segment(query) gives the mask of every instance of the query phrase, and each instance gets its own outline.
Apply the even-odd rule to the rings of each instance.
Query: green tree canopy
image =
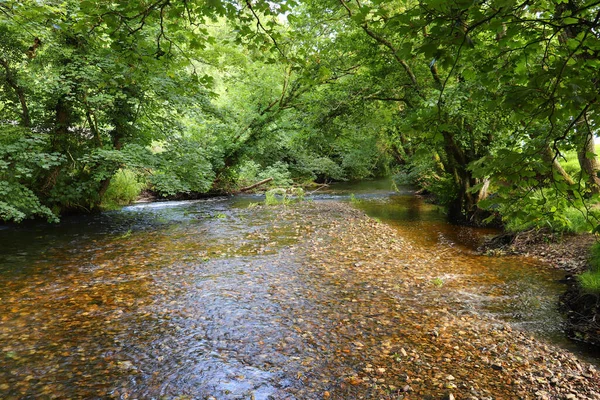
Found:
[[[156,193],[167,195],[227,190],[270,173],[281,177],[280,183],[353,179],[400,171],[405,180],[436,194],[454,220],[475,223],[501,216],[535,224],[539,220],[566,227],[566,210],[589,210],[600,190],[594,140],[597,129],[600,3],[584,0],[447,2],[438,0],[198,1],[113,2],[109,1],[6,1],[0,4],[0,144],[0,219],[17,221],[38,215],[54,220],[62,211],[97,209],[117,170],[130,169]]]

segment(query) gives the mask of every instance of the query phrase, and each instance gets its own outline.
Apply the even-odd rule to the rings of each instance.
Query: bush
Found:
[[[215,178],[215,174],[207,151],[201,147],[199,143],[186,139],[176,139],[166,144],[164,151],[160,152],[155,155],[157,164],[153,174],[148,178],[153,189],[162,196],[171,196],[179,194],[202,193],[209,191]]]
[[[130,204],[138,198],[145,185],[133,171],[125,169],[121,169],[112,178],[108,188],[102,199],[101,207],[105,209],[114,209],[124,205]]]
[[[347,179],[343,168],[330,158],[325,156],[317,156],[304,154],[298,159],[296,164],[293,167],[298,176],[306,177],[312,180],[328,181],[332,180],[341,181]]]
[[[250,160],[245,162],[239,167],[238,171],[237,184],[241,187],[250,185],[264,179],[273,178],[273,179],[268,186],[282,188],[289,187],[292,183],[291,174],[288,168],[288,164],[281,162],[277,162],[272,165],[263,168],[257,162]]]
[[[272,186],[283,187],[289,187],[292,183],[291,175],[288,169],[288,164],[281,162],[276,162],[276,163],[266,168],[258,174],[258,180],[266,179],[272,177],[273,181],[270,183]]]
[[[46,218],[50,222],[57,222],[58,218],[47,204],[47,194],[45,197],[40,195],[42,183],[46,181],[46,177],[50,171],[59,166],[66,160],[59,153],[47,151],[50,146],[48,136],[34,133],[24,128],[7,124],[0,124],[0,221],[7,221],[20,222],[26,219],[38,217]]]
[[[523,217],[519,217],[512,214],[507,218],[505,218],[505,227],[507,231],[513,232],[517,232],[534,229],[550,228],[553,232],[572,233],[582,233],[591,232],[595,226],[595,221],[597,217],[595,213],[573,207],[568,207],[563,210],[558,209],[552,212],[540,213],[536,214],[536,210],[532,210]],[[535,202],[530,207],[536,207]]]

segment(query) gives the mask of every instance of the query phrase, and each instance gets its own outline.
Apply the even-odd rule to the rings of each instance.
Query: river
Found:
[[[335,271],[307,270],[312,256],[304,239],[310,237],[316,255],[321,253],[322,239],[311,235],[335,223],[335,209],[324,218],[303,219],[291,205],[284,209],[256,205],[262,197],[248,195],[204,200],[139,204],[92,216],[65,217],[59,225],[32,223],[0,229],[0,398],[254,398],[337,398],[372,398],[374,392],[353,389],[354,370],[373,370],[374,359],[362,355],[349,359],[350,347],[360,350],[382,335],[380,325],[390,330],[404,315],[385,289],[383,298],[379,289],[368,295],[369,308],[362,308],[360,288],[371,288],[368,279],[344,276],[346,291],[333,290],[340,283]],[[308,200],[316,204],[348,201],[392,230],[418,252],[420,263],[427,262],[434,270],[422,280],[455,315],[476,315],[501,323],[571,351],[579,351],[563,338],[556,300],[565,288],[559,281],[565,274],[524,257],[487,257],[474,252],[479,242],[494,231],[448,225],[438,208],[425,203],[405,188],[396,193],[387,180],[366,183],[340,184],[314,193]],[[361,315],[362,332],[350,334],[342,311]],[[358,268],[372,259],[353,259],[349,265]],[[358,305],[347,308],[339,293]],[[400,346],[391,353],[406,354],[406,348]],[[357,341],[372,329],[374,337]],[[403,383],[387,385],[387,394]],[[397,341],[399,337],[385,333],[386,340]],[[377,301],[382,305],[378,312],[371,309]],[[403,281],[400,271],[392,280]]]

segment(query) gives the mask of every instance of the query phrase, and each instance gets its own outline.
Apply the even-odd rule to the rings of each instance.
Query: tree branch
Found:
[[[250,10],[257,22],[257,26],[264,31],[264,32],[272,41],[275,47],[280,54],[284,59],[287,59],[287,57],[280,47],[277,41],[270,32],[266,29],[262,23],[260,18],[255,11],[252,6],[250,2],[250,0],[246,0],[246,4],[249,10]]]
[[[409,77],[417,92],[419,92],[419,87],[418,82],[408,63],[399,56],[397,50],[393,44],[389,41],[381,36],[377,34],[369,28],[369,27],[366,21],[360,26],[365,32],[366,34],[382,45],[386,47],[391,51],[392,55],[401,66],[402,66]],[[348,6],[344,0],[338,0],[341,4],[346,10],[350,18],[353,16],[352,10]]]
[[[26,127],[31,126],[31,121],[29,111],[26,100],[25,95],[24,89],[18,84],[14,71],[11,70],[7,60],[0,58],[0,65],[5,69],[6,82],[14,91],[20,103],[21,107],[21,115],[22,119],[21,124]]]

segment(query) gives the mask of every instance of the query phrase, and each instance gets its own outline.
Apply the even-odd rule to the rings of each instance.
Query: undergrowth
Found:
[[[145,185],[144,183],[139,181],[138,176],[132,171],[125,169],[121,169],[115,174],[111,180],[108,188],[102,199],[101,207],[104,209],[114,209],[130,204],[138,198]]]
[[[281,188],[277,188],[269,190],[265,193],[265,205],[275,205],[282,204],[286,205],[295,202],[299,202],[304,200],[305,194],[304,190],[299,187],[294,187],[289,189]]]
[[[583,290],[590,293],[600,294],[600,243],[596,243],[592,246],[591,253],[589,262],[590,266],[590,270],[587,271],[578,276],[579,282]]]

